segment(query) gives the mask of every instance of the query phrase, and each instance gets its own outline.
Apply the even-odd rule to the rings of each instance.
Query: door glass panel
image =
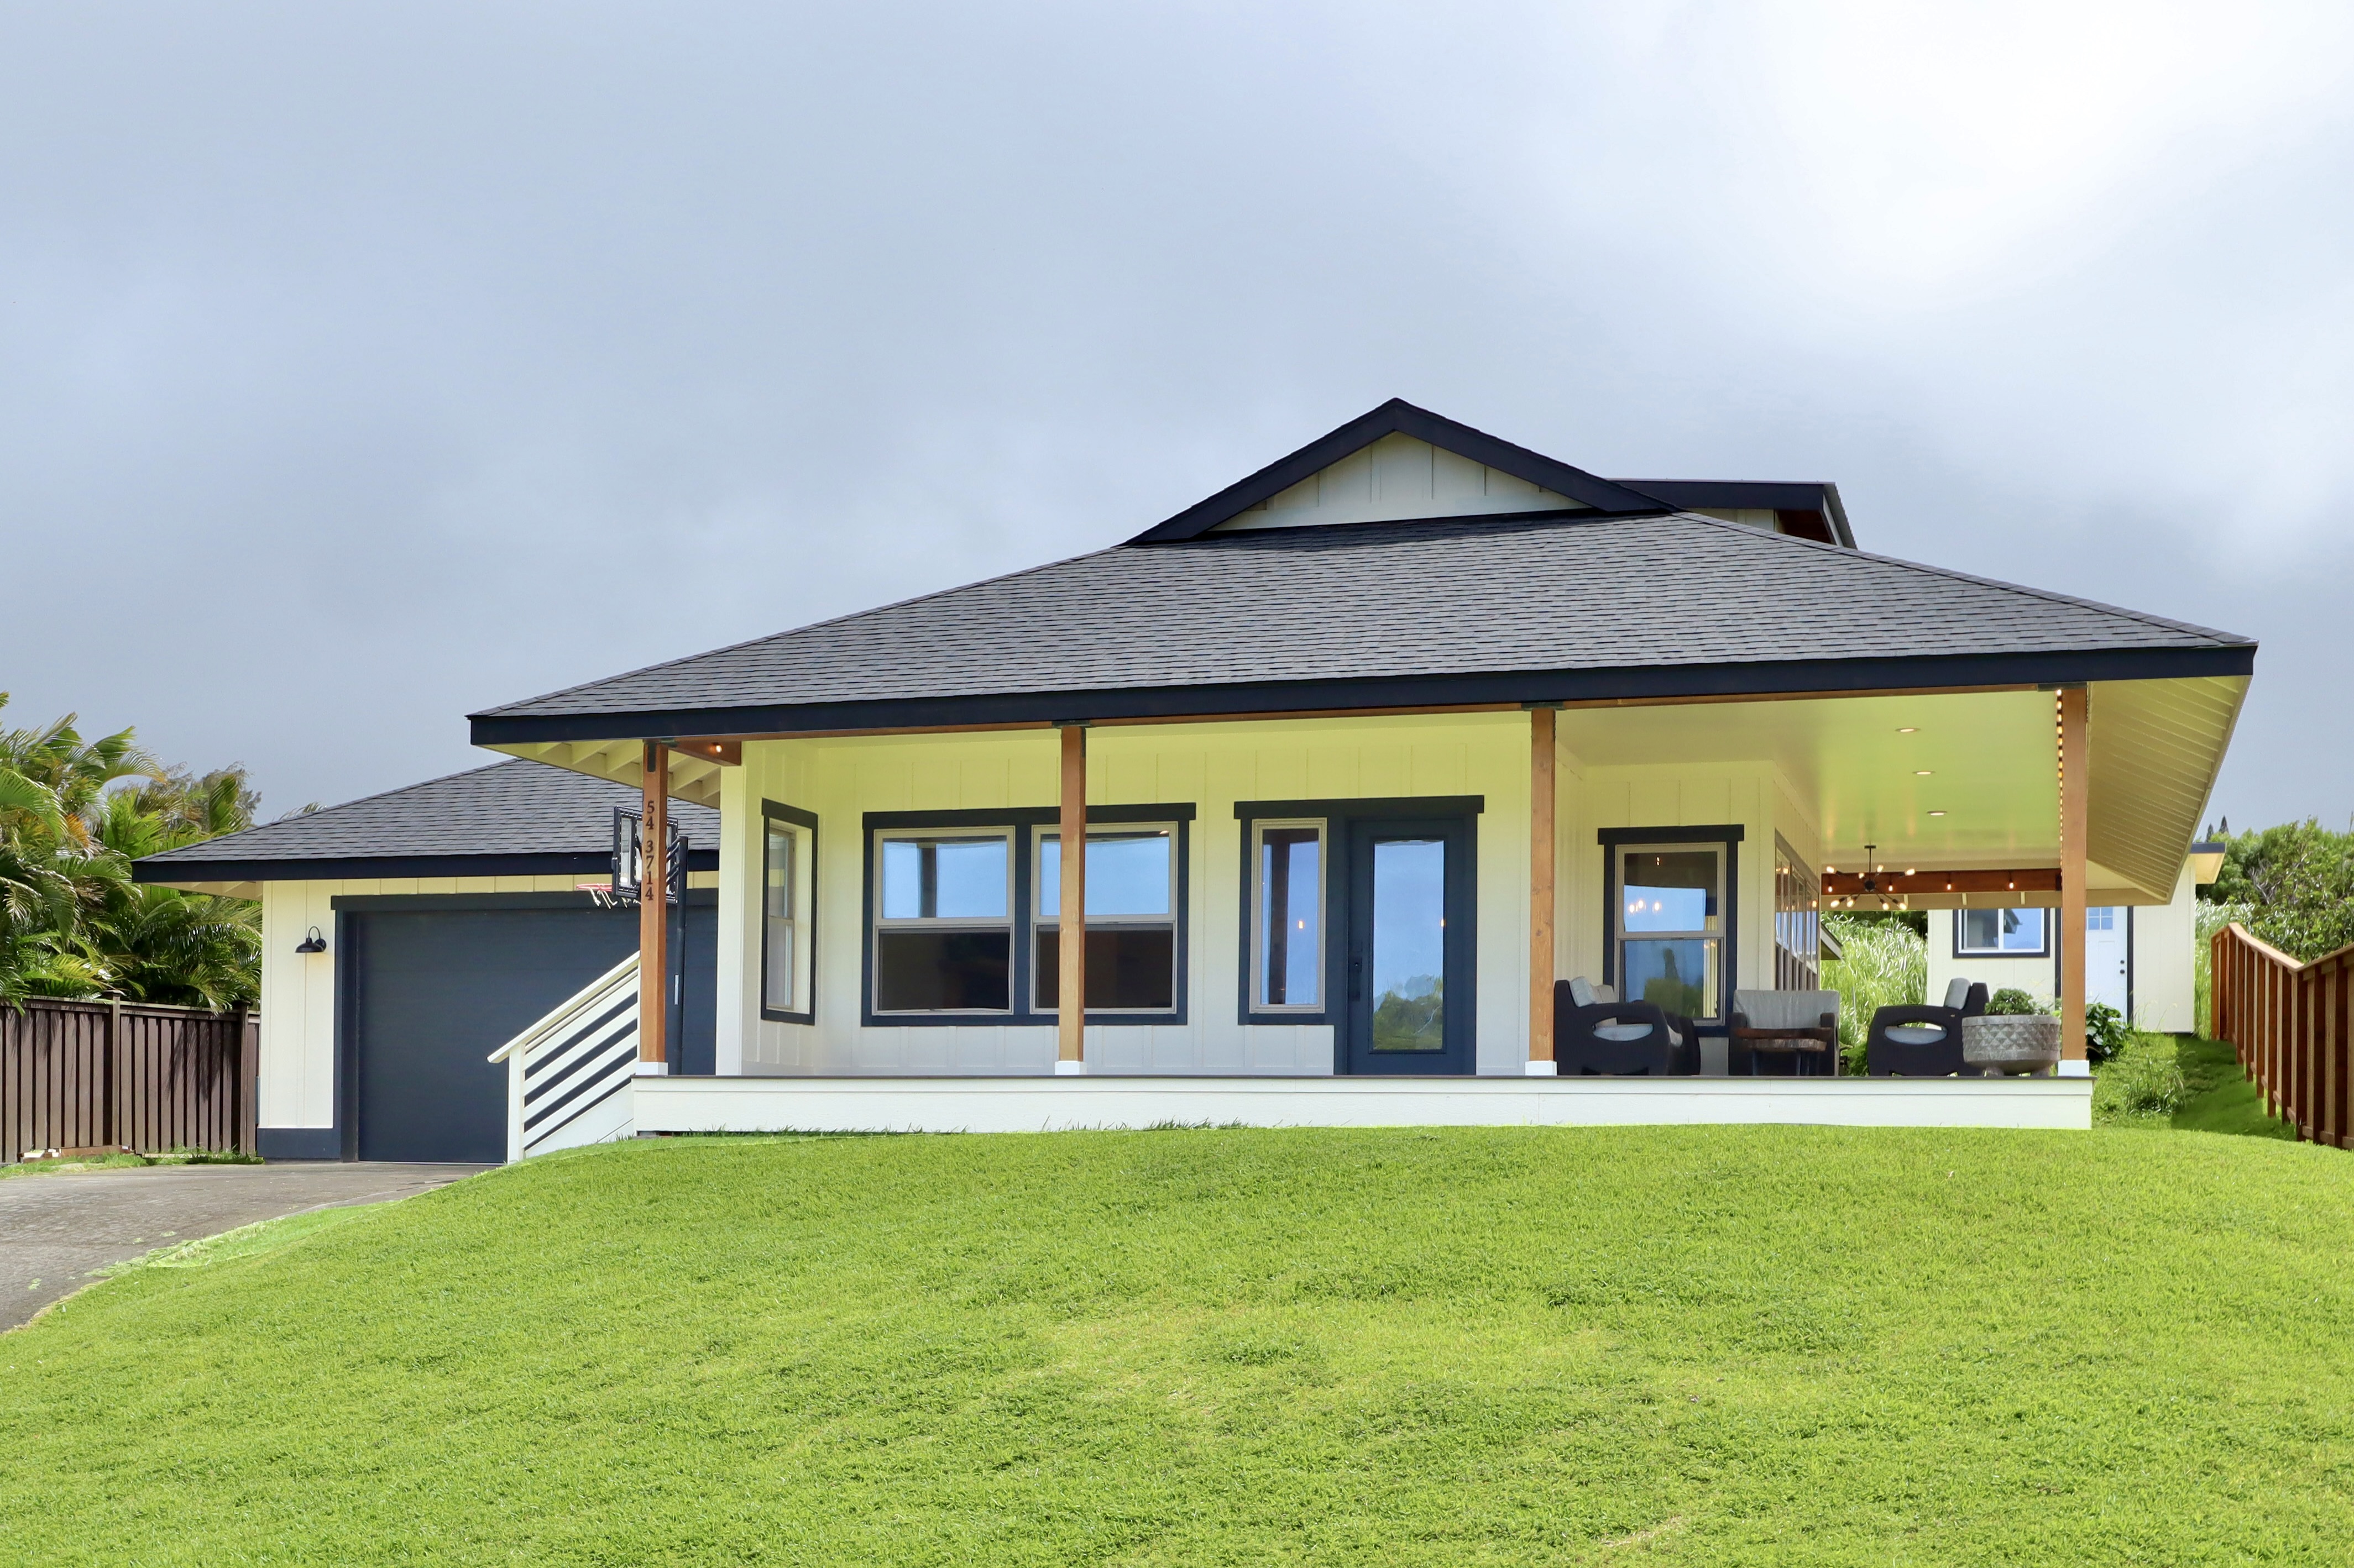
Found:
[[[1397,839],[1373,843],[1373,937],[1371,947],[1372,1048],[1375,1053],[1435,1052],[1444,1050],[1445,842],[1437,839]]]

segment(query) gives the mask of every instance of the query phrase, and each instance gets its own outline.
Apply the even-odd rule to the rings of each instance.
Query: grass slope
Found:
[[[270,1248],[251,1238],[106,1284],[0,1343],[0,1509],[12,1562],[357,1562],[1260,1563],[2345,1563],[2354,1548],[2354,1160],[2308,1146],[2152,1130],[2060,1134],[1716,1128],[667,1140],[547,1158],[355,1216]]]

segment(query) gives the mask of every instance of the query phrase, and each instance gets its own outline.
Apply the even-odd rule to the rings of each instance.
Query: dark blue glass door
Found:
[[[1356,1074],[1460,1075],[1472,1073],[1472,969],[1474,949],[1470,832],[1463,819],[1360,819],[1349,823],[1349,927],[1345,960],[1345,1071]]]

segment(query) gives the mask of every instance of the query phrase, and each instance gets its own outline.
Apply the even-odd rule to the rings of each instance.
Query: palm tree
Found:
[[[197,776],[164,768],[137,745],[132,729],[85,742],[71,714],[43,727],[0,730],[0,1003],[19,1004],[26,996],[99,996],[226,1009],[250,1001],[258,988],[258,909],[249,902],[133,884],[129,862],[140,856],[249,827],[258,800],[240,766]]]

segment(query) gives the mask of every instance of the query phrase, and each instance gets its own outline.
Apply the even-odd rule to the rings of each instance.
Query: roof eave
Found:
[[[1768,699],[1850,694],[2041,686],[2105,681],[2250,675],[2257,645],[2243,642],[2189,648],[2145,648],[1526,671],[997,694],[804,704],[768,704],[599,713],[475,715],[471,721],[472,744],[492,747],[644,737],[749,737],[1044,726],[1060,722],[1174,721],[1348,712],[1519,705],[1525,703]]]
[[[295,881],[561,875],[610,872],[613,859],[610,851],[494,854],[259,858],[173,861],[152,857],[131,863],[133,882],[161,885]],[[695,872],[717,869],[717,849],[690,849],[689,869]]]

